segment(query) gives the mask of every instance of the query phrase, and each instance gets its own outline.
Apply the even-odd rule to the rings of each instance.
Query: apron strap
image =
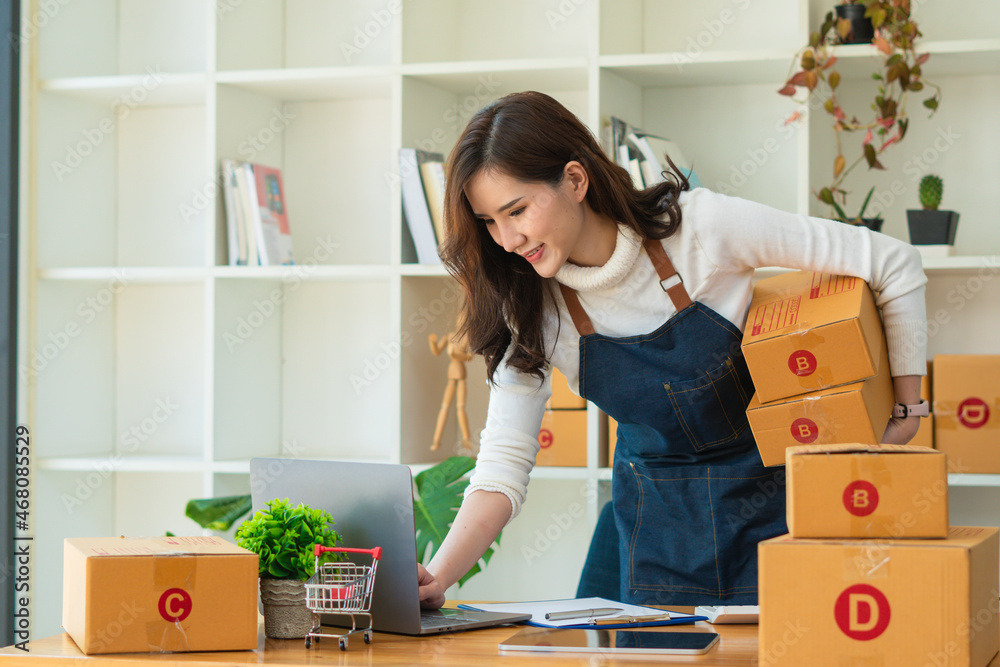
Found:
[[[575,291],[562,283],[558,283],[569,312],[578,332],[581,336],[596,333],[589,317],[583,308]]]
[[[646,250],[660,279],[660,285],[668,295],[678,312],[689,306],[693,303],[684,286],[682,277],[675,270],[660,241],[656,239],[648,239],[643,243]]]

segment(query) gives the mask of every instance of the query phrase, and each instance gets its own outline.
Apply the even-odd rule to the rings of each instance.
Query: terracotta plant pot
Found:
[[[313,614],[306,606],[304,581],[300,580],[261,578],[259,585],[265,623],[265,637],[280,639],[301,639],[313,628]]]
[[[956,236],[959,213],[954,211],[926,210],[907,210],[907,214],[910,242],[914,245],[953,245]]]
[[[865,17],[866,7],[864,4],[848,4],[835,6],[836,18],[843,19],[849,19],[851,22],[851,32],[842,43],[847,44],[864,44],[871,43],[874,37],[874,29],[870,19]]]

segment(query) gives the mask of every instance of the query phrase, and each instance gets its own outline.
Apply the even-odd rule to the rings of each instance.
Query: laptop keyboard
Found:
[[[433,628],[443,627],[451,625],[460,625],[465,623],[469,623],[481,621],[483,619],[473,617],[454,615],[421,614],[421,627]]]

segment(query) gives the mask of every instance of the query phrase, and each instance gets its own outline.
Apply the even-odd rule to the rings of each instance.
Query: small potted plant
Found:
[[[335,547],[341,538],[330,526],[334,523],[329,513],[302,505],[292,507],[287,499],[277,499],[267,502],[267,510],[260,510],[240,525],[235,536],[238,545],[259,554],[260,592],[265,621],[265,636],[273,638],[303,638],[313,625],[312,613],[305,605],[305,582],[315,571],[314,544]],[[328,556],[332,561],[340,558],[337,554]]]
[[[928,174],[923,177],[919,185],[919,198],[923,210],[907,210],[909,233],[911,243],[916,246],[927,246],[931,245],[946,246],[946,254],[950,254],[955,238],[959,216],[957,212],[949,210],[938,210],[942,199],[943,191],[943,181],[938,175]]]
[[[837,215],[836,219],[847,224],[860,225],[867,227],[873,231],[879,232],[883,223],[883,219],[878,216],[870,218],[865,218],[864,214],[872,196],[875,188],[873,186],[869,191],[859,211],[858,215],[852,218],[847,216],[842,208],[831,196],[828,202],[834,209]]]
[[[841,4],[834,6],[837,18],[837,32],[839,39],[838,43],[847,44],[864,44],[871,43],[874,37],[874,30],[871,19],[867,12],[868,8],[862,0],[844,0]]]

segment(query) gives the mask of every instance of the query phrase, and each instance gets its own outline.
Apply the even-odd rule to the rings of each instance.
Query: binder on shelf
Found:
[[[421,163],[438,161],[443,163],[444,159],[442,154],[429,152],[411,148],[401,148],[399,153],[400,161],[400,176],[402,200],[405,219],[413,238],[416,249],[418,262],[422,264],[441,264],[438,252],[438,241],[428,200],[421,175]]]

